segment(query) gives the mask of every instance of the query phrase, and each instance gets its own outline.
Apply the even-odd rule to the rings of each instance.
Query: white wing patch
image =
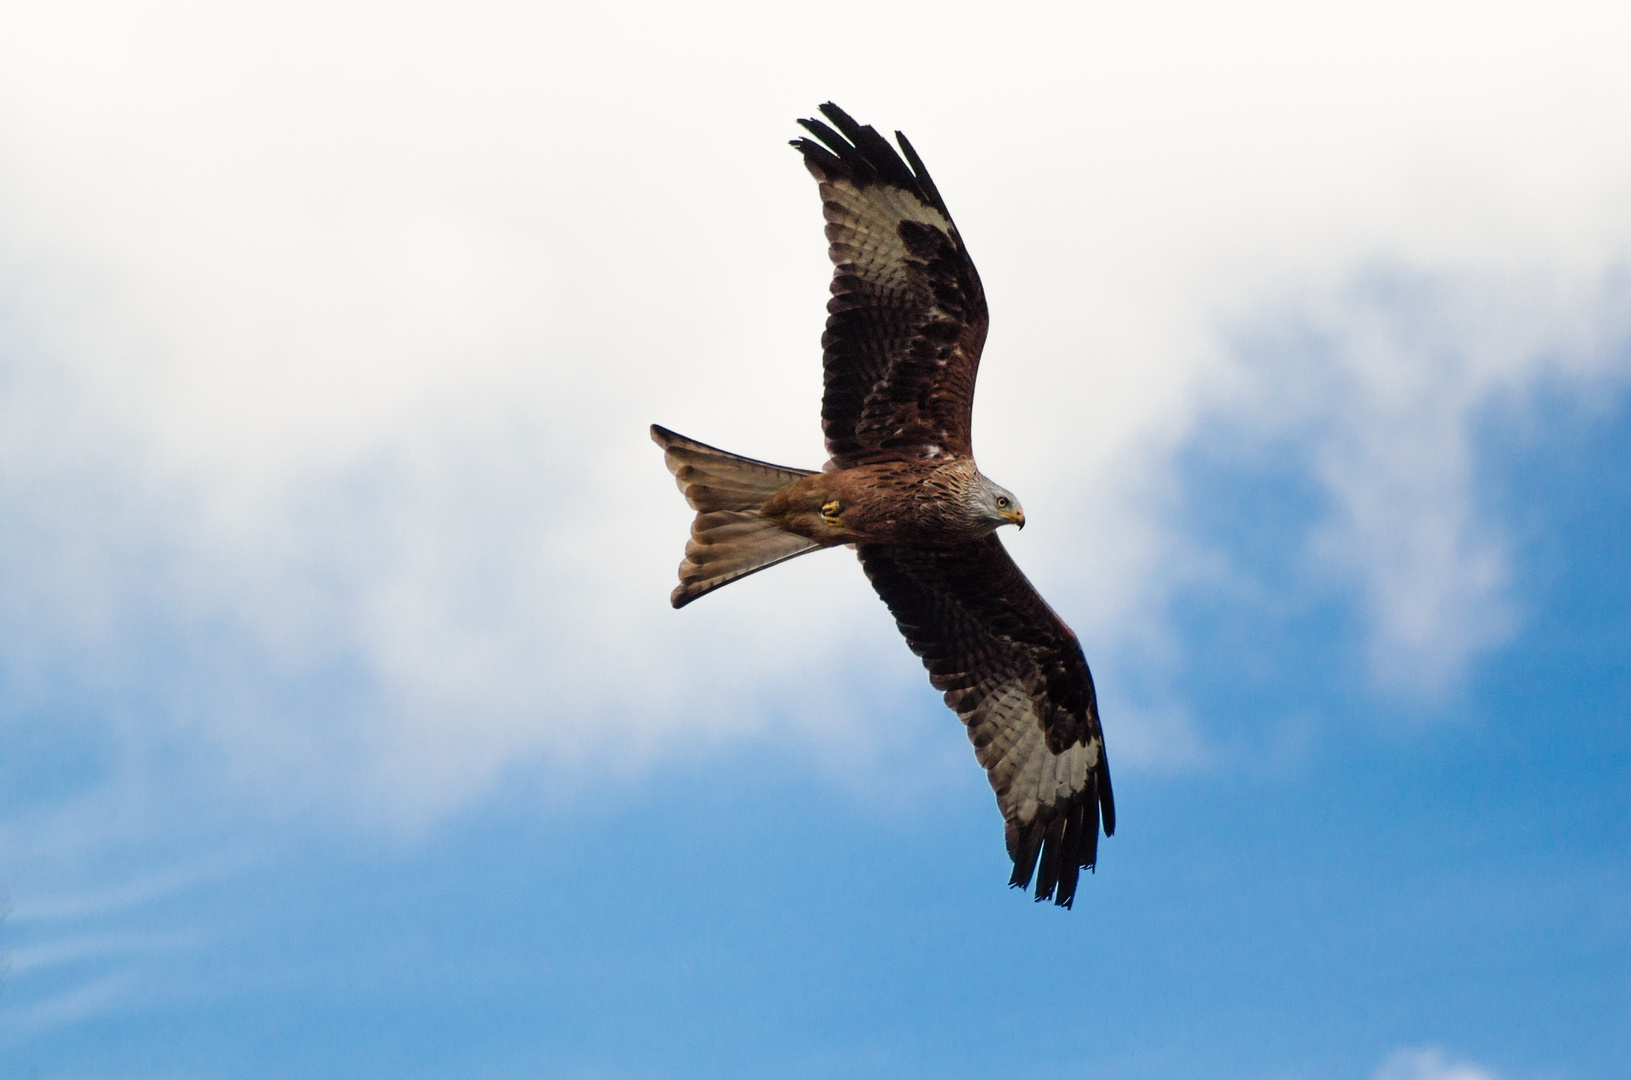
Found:
[[[977,712],[963,717],[965,723],[992,729],[990,742],[977,750],[982,764],[987,768],[1001,807],[1026,826],[1035,820],[1040,809],[1062,805],[1089,787],[1089,777],[1099,761],[1099,741],[1086,745],[1076,744],[1057,756],[1047,747],[1042,724],[1030,692],[1021,681],[1008,681],[984,697]]]
[[[865,280],[891,290],[905,290],[908,286],[908,253],[900,238],[898,229],[901,221],[907,220],[934,227],[947,236],[951,235],[951,222],[935,208],[925,205],[909,192],[885,184],[872,184],[862,188],[847,180],[823,181],[820,186],[828,220],[841,234],[831,239],[833,262],[852,264],[855,272]]]

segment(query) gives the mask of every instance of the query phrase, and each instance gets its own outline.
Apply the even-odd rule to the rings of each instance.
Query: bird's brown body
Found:
[[[990,534],[994,525],[972,523],[960,511],[962,493],[971,487],[979,473],[969,458],[944,461],[885,462],[811,474],[765,501],[759,512],[783,530],[808,538],[823,548],[845,544],[884,544],[915,548],[950,548]]]

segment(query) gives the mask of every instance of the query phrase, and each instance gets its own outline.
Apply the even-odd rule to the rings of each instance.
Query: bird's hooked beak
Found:
[[[1023,529],[1025,524],[1025,517],[1022,511],[1015,510],[1002,511],[1002,515],[1012,523]]]

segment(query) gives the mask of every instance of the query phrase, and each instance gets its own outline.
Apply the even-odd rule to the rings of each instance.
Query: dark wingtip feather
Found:
[[[828,101],[819,106],[820,111],[842,129],[846,127],[856,128],[860,126],[843,110],[832,101]]]
[[[809,138],[792,139],[789,143],[802,154],[806,166],[818,180],[845,178],[852,178],[852,170],[837,156],[820,144]]]
[[[1106,837],[1114,835],[1116,824],[1114,801],[1109,769],[1104,746],[1100,744],[1100,763],[1097,772],[1098,799],[1104,834]]]
[[[939,192],[922,161],[903,132],[896,130],[895,137],[906,159],[920,186],[936,207],[949,216]]]
[[[1067,820],[1064,815],[1057,815],[1049,822],[1043,837],[1036,881],[1035,896],[1039,901],[1053,897],[1063,875],[1065,859],[1063,850]]]
[[[1010,887],[1023,889],[1029,887],[1036,870],[1041,844],[1039,822],[1033,822],[1027,831],[1021,832],[1021,826],[1016,822],[1010,821],[1006,830],[1007,847],[1013,863],[1013,870],[1009,883]]]

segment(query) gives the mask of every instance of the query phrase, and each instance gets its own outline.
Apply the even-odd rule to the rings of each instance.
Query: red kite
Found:
[[[978,471],[971,450],[971,402],[989,318],[981,282],[939,192],[905,135],[895,133],[904,160],[882,136],[829,103],[820,108],[837,130],[813,118],[799,122],[813,136],[792,141],[819,185],[834,272],[822,345],[825,376],[822,421],[830,460],[820,472],[782,467],[728,453],[653,425],[652,434],[696,516],[671,601],[676,608],[741,577],[819,548],[853,545],[872,584],[950,707],[964,723],[1003,813],[1013,886],[1023,888],[1036,876],[1035,898],[1070,908],[1081,869],[1095,866],[1100,823],[1107,837],[1115,831],[1113,796],[1092,677],[1076,636],[1021,574],[995,533],[1000,526],[1026,524],[1018,499]]]

